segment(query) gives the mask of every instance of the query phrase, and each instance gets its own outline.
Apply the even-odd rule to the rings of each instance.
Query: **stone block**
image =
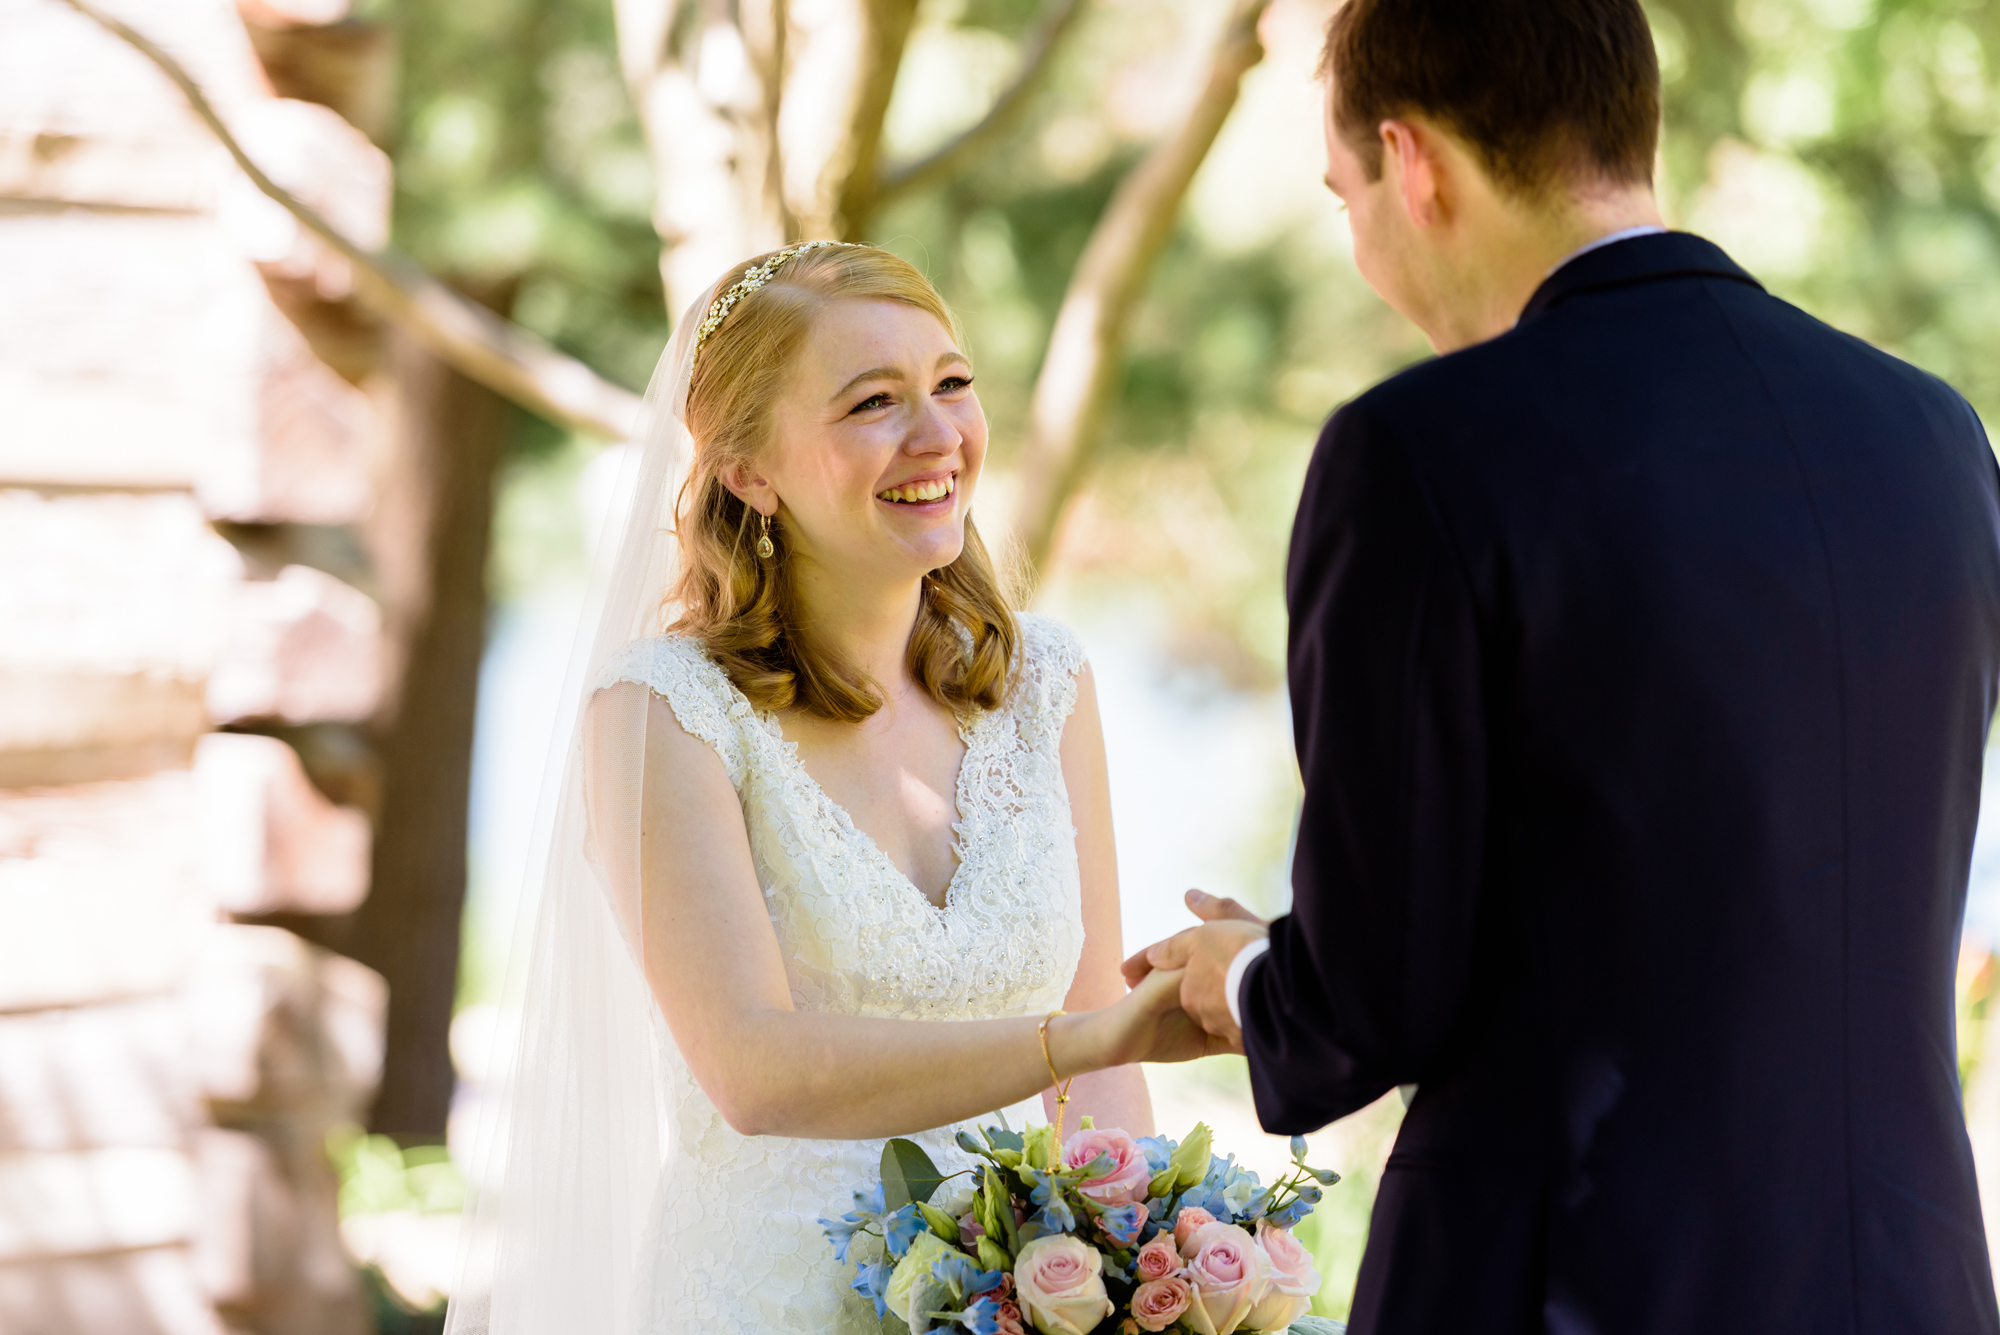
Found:
[[[169,996],[133,1002],[0,1016],[0,1156],[23,1151],[71,1151],[115,1147],[178,1149],[186,1145],[189,1131],[206,1120],[206,1113],[188,1065],[184,1013],[176,998]]]
[[[391,170],[387,156],[333,109],[316,103],[287,99],[271,99],[242,106],[231,125],[248,156],[275,182],[319,214],[340,233],[366,251],[380,250],[388,240]],[[218,218],[245,254],[269,274],[293,278],[312,277],[320,297],[335,301],[353,295],[354,283],[350,262],[305,228],[288,210],[257,188],[245,175],[226,180],[218,200]]]
[[[134,776],[187,763],[196,737],[208,728],[204,682],[221,643],[224,619],[243,569],[240,556],[207,526],[199,506],[188,495],[56,496],[0,490],[0,567],[16,574],[0,583],[0,683],[0,789]]]
[[[162,1246],[186,1241],[193,1236],[198,1205],[193,1160],[184,1150],[149,1147],[115,1147],[89,1150],[0,1154],[0,1264]]]
[[[11,1335],[230,1335],[200,1287],[188,1248],[177,1246],[121,1254],[0,1265],[0,1329]]]
[[[362,812],[333,805],[311,786],[296,752],[282,741],[265,736],[210,734],[199,743],[195,768],[201,794],[206,879],[220,909],[247,916],[288,911],[329,915],[350,912],[365,899],[369,885],[370,827]]]
[[[245,22],[267,26],[320,26],[340,23],[348,17],[352,8],[352,0],[237,0],[238,9]]]
[[[237,587],[229,634],[207,685],[210,716],[219,724],[247,720],[273,720],[288,723],[359,721],[375,713],[383,687],[381,614],[370,598],[322,571],[297,565],[283,568],[273,580],[250,580]]]
[[[0,287],[9,297],[0,313],[0,396],[9,406],[9,430],[0,437],[0,484],[52,489],[194,490],[213,517],[253,522],[351,523],[368,511],[370,408],[366,396],[314,356],[303,335],[284,317],[240,247],[210,218],[78,211],[0,215]]]
[[[360,964],[317,948],[278,928],[227,924],[213,929],[199,967],[190,973],[185,991],[195,1076],[218,1122],[243,1128],[282,1123],[327,1127],[360,1116],[380,1076],[387,989],[380,976]]]
[[[203,880],[197,833],[201,826],[198,794],[192,773],[175,770],[139,780],[0,792],[0,1013],[35,1010],[162,994],[178,987],[211,938],[217,912]]]
[[[142,53],[59,0],[0,0],[0,127],[81,137],[142,136],[156,141],[197,140],[209,136],[176,87]],[[232,0],[97,0],[100,7],[150,37],[186,67],[211,100],[226,114],[241,103],[268,98],[269,90]]]
[[[386,25],[347,18],[345,0],[274,5],[258,0],[239,0],[238,6],[254,49],[278,96],[327,105],[378,143],[383,141],[394,113],[396,41]],[[338,12],[335,18],[301,18],[303,13],[322,15]]]
[[[337,1186],[324,1150],[324,1129],[303,1136],[208,1129],[196,1139],[203,1205],[193,1247],[197,1271],[208,1294],[234,1328],[274,1335],[361,1335],[366,1328],[362,1297],[352,1261],[344,1251],[337,1223]],[[287,1153],[295,1145],[304,1145],[306,1154]]]

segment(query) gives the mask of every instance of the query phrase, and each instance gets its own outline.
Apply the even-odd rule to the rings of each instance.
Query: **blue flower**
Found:
[[[1204,1183],[1190,1189],[1181,1197],[1180,1204],[1181,1208],[1192,1206],[1204,1209],[1220,1222],[1234,1222],[1234,1216],[1224,1199],[1224,1193],[1219,1186]]]
[[[878,1182],[870,1192],[853,1192],[855,1209],[837,1219],[822,1216],[818,1219],[834,1251],[838,1262],[845,1263],[855,1234],[880,1221],[885,1209],[883,1186]]]
[[[909,1204],[883,1218],[884,1235],[887,1249],[892,1257],[900,1258],[905,1254],[917,1235],[928,1231],[928,1225],[923,1219],[915,1204]]]
[[[988,1147],[968,1131],[961,1129],[956,1134],[956,1143],[963,1149],[972,1154],[984,1156],[989,1154]]]
[[[1268,1221],[1278,1227],[1288,1229],[1295,1227],[1311,1210],[1311,1205],[1302,1199],[1296,1199],[1265,1217]]]
[[[822,1227],[834,1251],[837,1261],[844,1264],[847,1260],[854,1234],[862,1227],[861,1221],[852,1214],[835,1220],[821,1215],[817,1221]]]
[[[1173,1153],[1178,1147],[1178,1142],[1155,1136],[1137,1138],[1137,1145],[1142,1149],[1150,1169],[1156,1174],[1168,1168]]]
[[[1108,1240],[1118,1249],[1122,1250],[1135,1245],[1147,1217],[1141,1207],[1135,1204],[1120,1204],[1104,1210],[1097,1220]]]
[[[887,1313],[886,1294],[893,1269],[887,1262],[861,1266],[851,1286],[856,1292],[873,1301],[879,1320]]]
[[[972,1303],[963,1313],[957,1314],[954,1319],[964,1326],[971,1335],[999,1335],[1000,1302],[992,1297],[981,1297]]]
[[[1132,1274],[1119,1266],[1112,1256],[1101,1254],[1103,1273],[1107,1276],[1129,1285],[1134,1282]]]
[[[1057,1233],[1073,1233],[1077,1226],[1076,1218],[1068,1203],[1058,1196],[1029,1219],[1024,1227],[1036,1230],[1036,1236]],[[1023,1241],[1027,1240],[1027,1234],[1023,1233]]]
[[[1261,1190],[1256,1174],[1244,1174],[1229,1182],[1223,1191],[1223,1198],[1232,1214],[1240,1217],[1261,1212],[1252,1208],[1252,1204],[1260,1198],[1269,1199]]]
[[[932,1266],[932,1276],[951,1290],[954,1301],[965,1301],[968,1297],[986,1292],[999,1286],[1004,1278],[1004,1271],[981,1271],[977,1264],[960,1252],[952,1251],[940,1257]]]
[[[1294,1160],[1302,1161],[1308,1150],[1307,1142],[1303,1136],[1295,1135],[1290,1138],[1290,1149]]]

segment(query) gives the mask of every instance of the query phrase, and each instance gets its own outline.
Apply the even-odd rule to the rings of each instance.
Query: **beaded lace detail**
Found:
[[[1021,616],[1022,645],[1008,698],[1000,708],[960,717],[964,754],[957,786],[956,846],[960,862],[941,907],[932,903],[813,781],[772,715],[758,713],[692,639],[671,635],[633,642],[608,665],[596,684],[643,683],[668,702],[682,728],[716,750],[741,801],[758,877],[781,945],[793,1001],[800,1010],[923,1020],[980,1019],[1044,1013],[1063,1004],[1083,945],[1080,886],[1069,803],[1060,768],[1060,738],[1076,698],[1082,650],[1069,630],[1041,616]],[[872,1305],[850,1291],[816,1220],[851,1208],[851,1191],[878,1174],[881,1142],[740,1136],[724,1122],[656,1023],[664,1051],[673,1146],[662,1172],[640,1313],[642,1334],[813,1335],[879,1332]],[[969,1165],[951,1125],[914,1137],[948,1173]],[[1014,1126],[1042,1119],[1038,1100],[1005,1111]]]

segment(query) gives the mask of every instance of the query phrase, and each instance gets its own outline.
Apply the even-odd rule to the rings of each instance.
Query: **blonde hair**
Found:
[[[957,319],[929,281],[910,264],[889,252],[867,246],[829,246],[787,260],[760,286],[740,299],[702,344],[691,375],[686,418],[695,452],[677,517],[683,571],[669,598],[682,608],[673,629],[694,635],[758,710],[797,707],[829,720],[858,723],[884,704],[876,683],[810,634],[800,620],[782,511],[771,524],[772,559],[755,555],[754,511],[722,484],[721,473],[731,464],[753,462],[771,442],[773,408],[818,313],[835,300],[886,300],[924,310],[960,338]],[[1019,634],[1013,608],[978,531],[967,516],[962,552],[953,562],[926,575],[908,653],[910,671],[926,693],[955,712],[1002,703]],[[725,276],[721,293],[769,259],[768,254],[744,262]]]

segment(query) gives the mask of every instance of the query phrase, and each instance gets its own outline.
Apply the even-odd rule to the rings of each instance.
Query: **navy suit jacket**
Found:
[[[1324,430],[1305,482],[1288,564],[1289,675],[1304,790],[1292,904],[1239,992],[1257,1107],[1268,1130],[1307,1133],[1408,1081],[1420,1084],[1381,1182],[1353,1310],[1354,1335],[2000,1332],[1957,1075],[1952,982],[1987,738],[2000,676],[2000,478],[1978,418],[1949,386],[1776,300],[1707,240],[1669,233],[1625,240],[1574,259],[1545,282],[1512,332],[1407,370],[1341,408]]]

